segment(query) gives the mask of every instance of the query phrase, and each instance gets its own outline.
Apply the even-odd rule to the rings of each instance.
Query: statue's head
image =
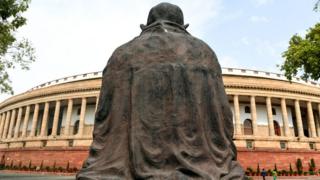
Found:
[[[177,6],[169,3],[160,3],[152,8],[149,13],[147,22],[147,26],[157,21],[162,20],[170,21],[178,24],[182,26],[184,25],[184,19],[182,10]]]

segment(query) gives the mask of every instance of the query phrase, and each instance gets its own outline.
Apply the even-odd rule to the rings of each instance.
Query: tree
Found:
[[[317,23],[315,26],[309,29],[307,34],[303,37],[296,34],[290,39],[288,49],[282,54],[285,59],[284,63],[280,69],[285,71],[285,76],[290,80],[299,73],[302,73],[301,78],[305,80],[311,79],[318,80],[320,77],[320,23]]]
[[[314,27],[309,28],[305,37],[300,37],[302,36],[296,34],[292,36],[289,42],[289,47],[282,55],[285,59],[284,63],[281,66],[281,70],[283,70],[285,75],[287,79],[292,80],[292,77],[298,74],[302,76],[300,77],[305,80],[311,79],[316,80],[320,80],[320,23],[316,23]],[[314,7],[315,12],[320,10],[320,0],[318,0]]]
[[[17,30],[22,26],[26,24],[26,18],[22,16],[22,13],[26,11],[31,0],[0,0],[0,93],[9,93],[13,94],[11,83],[8,72],[9,69],[15,69],[17,66],[24,70],[28,70],[30,63],[35,60],[34,49],[29,41],[25,38],[19,39],[15,37]]]

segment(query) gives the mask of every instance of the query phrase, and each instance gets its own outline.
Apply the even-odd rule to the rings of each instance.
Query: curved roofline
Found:
[[[42,88],[43,88],[55,85],[67,83],[77,81],[85,80],[90,79],[101,78],[102,76],[102,71],[95,71],[97,72],[92,72],[88,73],[73,75],[74,76],[69,76],[57,79],[50,81],[44,83],[34,87],[28,90],[27,92]]]
[[[272,79],[280,80],[284,81],[288,81],[284,75],[283,74],[275,73],[264,71],[255,70],[238,68],[222,67],[222,74],[225,75],[238,75],[245,76],[258,77]],[[34,87],[28,90],[27,92],[42,88],[43,88],[55,85],[61,84],[78,81],[91,79],[100,78],[102,77],[102,71],[95,71],[97,72],[93,72],[87,73],[74,75],[61,78],[50,81],[44,83]],[[314,81],[305,81],[300,78],[296,77],[293,77],[292,82],[308,85],[320,88],[320,84]]]

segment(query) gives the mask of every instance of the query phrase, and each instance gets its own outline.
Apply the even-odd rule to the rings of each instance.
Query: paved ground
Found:
[[[75,176],[63,176],[47,175],[29,174],[22,174],[6,173],[0,172],[0,180],[75,180]],[[320,180],[320,177],[318,176],[291,176],[285,177],[281,176],[283,177],[278,177],[277,180],[294,180],[298,179],[302,180]],[[258,177],[256,176],[251,178],[254,180],[262,180],[262,177]],[[265,180],[273,180],[273,177],[269,176],[265,178],[267,179]]]
[[[60,176],[48,175],[44,175],[26,174],[5,174],[1,172],[0,173],[0,179],[3,180],[75,180],[75,176]]]
[[[320,180],[320,176],[279,176],[278,175],[277,180],[298,180],[296,179],[305,180]],[[255,176],[251,178],[254,180],[260,180],[264,179],[261,177]],[[265,180],[273,180],[273,177],[269,176],[265,178],[267,179]]]

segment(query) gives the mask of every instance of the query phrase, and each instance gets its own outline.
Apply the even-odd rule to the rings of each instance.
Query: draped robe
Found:
[[[98,107],[95,118],[93,137],[93,142],[90,148],[89,156],[81,170],[77,175],[77,179],[117,179],[131,180],[135,179],[166,180],[177,180],[202,179],[206,180],[223,179],[244,179],[242,167],[236,162],[236,149],[232,140],[233,134],[232,114],[224,88],[220,66],[214,53],[207,44],[191,35],[182,27],[174,23],[166,22],[157,22],[144,29],[140,35],[129,42],[116,49],[110,58],[106,67],[103,72],[103,78]]]

